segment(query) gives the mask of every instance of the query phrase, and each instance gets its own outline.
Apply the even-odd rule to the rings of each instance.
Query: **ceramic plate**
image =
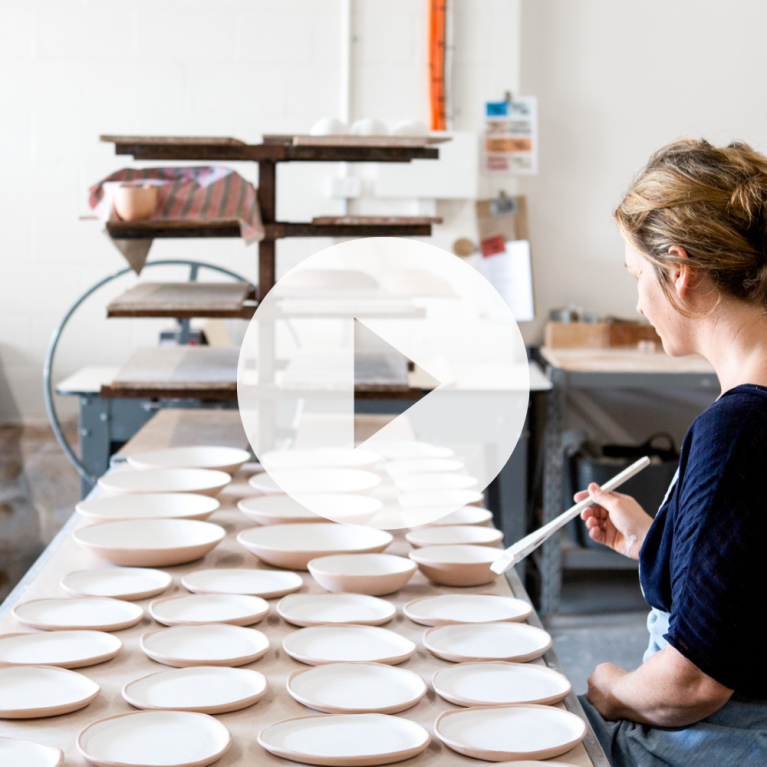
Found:
[[[254,704],[267,693],[267,679],[255,670],[214,667],[190,667],[158,672],[126,684],[122,691],[123,698],[132,705],[140,709],[191,711],[212,714],[225,713],[242,709]]]
[[[235,472],[251,458],[249,451],[238,448],[219,446],[193,446],[191,447],[179,447],[136,453],[127,456],[127,463],[139,470],[179,468],[198,468],[218,470],[231,474]]]
[[[0,737],[0,764],[10,767],[59,767],[63,764],[64,754],[60,749],[52,746],[43,745],[30,741],[13,739],[13,738]]]
[[[327,713],[374,713],[391,714],[403,711],[417,704],[427,692],[427,685],[420,676],[410,671],[383,664],[373,663],[339,663],[319,666],[292,673],[288,679],[287,686],[288,692],[299,702],[308,707]]]
[[[46,665],[72,669],[94,665],[110,660],[118,654],[123,645],[120,639],[109,633],[87,630],[72,630],[49,633],[17,633],[0,635],[0,663],[7,663],[15,665]]]
[[[455,452],[450,448],[417,441],[405,441],[397,442],[393,441],[385,444],[381,447],[380,452],[388,459],[400,461],[407,460],[431,458],[451,458]]]
[[[271,476],[265,472],[260,472],[251,476],[248,481],[249,485],[263,495],[280,495],[285,493],[282,487],[278,486]]]
[[[111,521],[131,519],[156,519],[165,518],[205,520],[220,506],[219,501],[211,497],[193,493],[145,493],[136,498],[136,495],[108,495],[84,500],[77,504],[76,509],[83,517],[99,521]]]
[[[308,564],[309,572],[322,587],[331,592],[376,595],[390,594],[405,586],[415,572],[416,566],[413,562],[398,555],[375,554],[352,554],[321,557],[311,560]]]
[[[225,624],[208,624],[197,626],[179,626],[145,633],[140,640],[141,649],[152,659],[167,665],[181,668],[201,665],[234,667],[248,664],[262,657],[269,650],[269,639],[258,630]]]
[[[423,639],[425,647],[436,656],[445,660],[456,662],[503,660],[514,662],[525,662],[542,656],[552,645],[552,637],[543,630],[526,624],[505,622],[499,623],[450,625],[431,628],[426,631]]]
[[[433,490],[404,493],[399,496],[399,503],[404,508],[412,509],[432,507],[449,507],[456,508],[464,505],[476,503],[482,500],[483,495],[479,490],[463,489],[449,489],[445,490]]]
[[[417,548],[444,545],[475,545],[495,547],[502,541],[503,533],[497,529],[483,526],[455,525],[427,527],[409,532],[405,536],[407,541]]]
[[[62,579],[61,586],[70,596],[81,597],[108,597],[132,601],[156,596],[165,591],[172,583],[171,575],[159,570],[143,568],[132,568],[107,567],[71,572]]]
[[[298,493],[293,495],[297,501],[320,516],[321,520],[325,521],[329,518],[335,521],[349,521],[353,523],[355,517],[365,517],[373,514],[383,508],[383,503],[379,499],[368,496],[351,493]]]
[[[369,450],[359,449],[327,448],[314,449],[282,450],[268,452],[261,456],[261,463],[270,470],[280,470],[314,468],[358,468],[371,466],[381,460],[381,454]]]
[[[163,493],[194,493],[215,496],[231,481],[231,476],[225,472],[207,469],[187,468],[177,468],[175,469],[155,469],[143,471],[126,471],[107,474],[98,479],[98,483],[101,488],[112,494]]]
[[[428,523],[428,527],[459,525],[488,525],[492,519],[492,512],[486,509],[476,506],[465,506],[457,510],[440,518]]]
[[[108,598],[85,598],[39,599],[17,605],[13,610],[14,616],[21,622],[30,627],[46,630],[54,630],[90,629],[105,631],[113,631],[130,627],[138,623],[145,614],[140,606],[125,601]]]
[[[477,707],[456,711],[444,711],[435,722],[435,734],[449,747],[459,753],[476,758],[497,761],[524,759],[545,759],[561,755],[579,743],[586,735],[586,726],[583,720],[568,711],[551,706],[525,705],[516,705],[501,707]]]
[[[11,666],[0,668],[0,718],[11,719],[21,719],[38,718],[69,713],[85,707],[97,696],[100,690],[99,685],[80,673],[50,666],[40,665],[36,666]]]
[[[503,705],[515,703],[528,703],[548,705],[560,702],[572,691],[572,686],[565,676],[545,666],[530,663],[482,662],[478,663],[464,663],[442,669],[435,673],[432,680],[435,691],[446,700],[459,706],[478,706]]]
[[[525,601],[511,597],[477,594],[445,594],[429,597],[424,597],[411,601],[404,606],[403,611],[408,618],[423,625],[432,626],[455,624],[470,624],[509,621],[514,622],[521,622],[532,614],[532,606]]]
[[[350,767],[388,764],[406,760],[425,750],[430,742],[430,736],[422,726],[405,718],[374,714],[350,714],[346,715],[319,715],[286,720],[270,726],[261,731],[258,737],[258,743],[271,753],[284,758],[308,764]]]
[[[293,494],[338,493],[356,493],[368,491],[380,484],[382,478],[373,472],[356,469],[333,468],[320,469],[273,470],[269,473],[278,486]]]
[[[283,494],[272,496],[257,496],[245,498],[238,502],[237,507],[245,516],[262,525],[326,522],[327,520],[300,504],[290,496]]]
[[[242,594],[270,598],[280,597],[298,590],[303,584],[303,579],[296,573],[274,570],[250,569],[213,569],[197,571],[186,575],[182,578],[182,583],[190,592],[205,594]]]
[[[204,767],[219,759],[228,749],[231,743],[231,737],[226,727],[214,718],[205,714],[174,711],[143,711],[116,715],[92,723],[79,734],[76,743],[79,753],[97,767],[138,767],[142,765],[162,765],[166,767]]]
[[[97,557],[115,564],[127,566],[167,566],[186,563],[200,558],[213,549],[225,536],[225,529],[213,523],[191,520],[158,519],[154,520],[135,520],[108,522],[75,530],[72,536],[76,542]]]
[[[352,624],[377,626],[392,620],[396,613],[396,608],[391,603],[373,596],[358,594],[303,594],[286,596],[277,606],[277,611],[284,620],[297,626],[312,626],[326,624]]]
[[[472,545],[445,545],[420,548],[408,553],[409,558],[415,562],[426,577],[438,584],[452,586],[475,586],[489,583],[500,577],[489,568],[498,557],[498,550],[492,547]]]
[[[404,492],[411,492],[445,490],[465,489],[475,487],[478,482],[477,478],[464,474],[445,472],[428,472],[421,473],[408,472],[393,475],[393,481],[397,488]]]
[[[399,460],[391,461],[385,464],[385,469],[390,476],[395,477],[399,475],[415,473],[454,472],[461,471],[464,467],[464,463],[458,460],[450,458],[421,458],[423,459]]]
[[[176,596],[153,601],[149,606],[149,612],[156,621],[168,626],[209,624],[214,623],[244,626],[255,624],[262,620],[269,612],[269,605],[265,600],[257,596],[230,594],[196,594],[189,596]]]
[[[382,551],[393,541],[393,536],[386,531],[369,528],[355,527],[332,523],[315,524],[274,525],[242,531],[236,538],[240,544],[264,561],[274,566],[295,569],[306,570],[309,561],[325,555],[345,553],[369,553]]]
[[[415,643],[395,632],[377,627],[345,625],[347,626],[318,626],[301,629],[288,635],[283,642],[283,647],[290,657],[310,665],[319,665],[342,662],[374,662],[394,665],[403,662],[413,656],[417,649]]]

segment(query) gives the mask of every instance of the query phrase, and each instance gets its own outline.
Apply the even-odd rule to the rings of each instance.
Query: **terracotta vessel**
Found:
[[[153,185],[136,186],[131,184],[117,188],[114,197],[114,209],[119,218],[126,221],[148,219],[153,215],[159,199],[159,191],[157,186]]]

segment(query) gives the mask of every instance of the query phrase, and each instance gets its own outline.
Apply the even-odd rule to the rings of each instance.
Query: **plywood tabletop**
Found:
[[[595,349],[591,348],[578,348],[556,349],[543,347],[540,351],[545,360],[554,367],[561,368],[569,372],[646,373],[691,373],[714,374],[714,370],[710,363],[699,355],[691,355],[684,357],[672,357],[661,351],[651,352],[642,352],[634,349],[616,348]]]

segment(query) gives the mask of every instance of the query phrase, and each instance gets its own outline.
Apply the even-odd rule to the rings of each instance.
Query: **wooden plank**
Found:
[[[252,286],[245,282],[217,283],[191,282],[175,283],[156,283],[142,282],[107,304],[107,317],[162,317],[185,318],[201,317],[240,318],[246,315],[252,316],[255,307],[245,307],[245,301],[253,296]]]
[[[235,219],[226,219],[213,221],[207,220],[164,220],[118,221],[107,221],[106,226],[107,231],[112,239],[192,238],[208,238],[241,237],[241,233],[239,221]]]
[[[684,357],[672,357],[661,351],[648,353],[635,350],[615,348],[597,349],[551,349],[543,346],[540,351],[545,360],[553,366],[571,372],[630,373],[667,373],[671,374],[692,373],[713,374],[714,370],[710,363],[699,355],[691,355]]]
[[[371,147],[423,147],[433,144],[444,143],[451,140],[450,136],[373,136],[339,135],[316,136],[306,135],[297,135],[292,137],[292,144],[296,146]]]
[[[215,137],[193,136],[188,137],[170,136],[131,136],[109,135],[100,135],[100,142],[125,144],[128,143],[139,143],[149,145],[199,145],[222,146],[246,146],[246,142],[230,137]]]
[[[312,218],[312,225],[339,225],[360,226],[383,225],[387,226],[400,225],[423,225],[438,224],[443,222],[443,217],[412,216],[414,217],[402,216],[325,216]]]
[[[346,237],[427,236],[431,235],[431,224],[366,224],[362,225],[346,224],[286,223],[278,222],[265,227],[267,239],[277,239],[287,237]]]

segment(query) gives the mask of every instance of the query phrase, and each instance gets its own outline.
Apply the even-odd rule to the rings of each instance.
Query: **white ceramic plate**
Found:
[[[425,473],[406,472],[408,473],[395,474],[393,478],[394,483],[399,490],[409,493],[423,491],[450,490],[472,488],[478,484],[477,478],[464,474],[445,472],[431,472]]]
[[[426,631],[423,639],[425,647],[436,656],[445,660],[456,662],[503,660],[513,662],[525,662],[542,656],[552,645],[552,637],[544,630],[525,624],[504,622],[506,623],[463,624],[440,626],[431,628]]]
[[[415,473],[454,472],[461,471],[464,467],[464,463],[458,460],[451,458],[423,458],[421,459],[399,460],[391,461],[385,464],[385,469],[391,477],[395,477],[399,475]]]
[[[110,660],[118,654],[123,645],[120,639],[109,633],[87,630],[73,630],[68,631],[37,633],[17,633],[0,635],[0,663],[7,663],[15,665],[47,665],[71,669],[94,665]]]
[[[408,532],[405,537],[410,544],[417,548],[444,545],[475,545],[495,547],[502,541],[503,535],[501,531],[494,528],[472,525],[450,525],[448,526],[426,527],[421,529]]]
[[[127,456],[127,463],[139,470],[179,468],[200,468],[218,470],[231,474],[235,472],[251,458],[249,451],[243,449],[223,446],[191,446],[189,447],[178,447],[137,453]]]
[[[423,625],[432,626],[455,624],[473,624],[508,621],[513,622],[521,622],[532,614],[532,606],[523,600],[504,596],[476,594],[444,594],[435,596],[419,598],[406,604],[403,609],[406,616],[415,622]]]
[[[126,684],[122,691],[123,698],[132,705],[140,709],[191,711],[212,714],[224,713],[240,710],[254,704],[265,695],[268,687],[266,678],[259,672],[252,670],[202,666],[158,672]]]
[[[0,737],[0,764],[10,767],[60,767],[63,763],[64,755],[62,751],[56,747],[39,744],[35,742],[4,737]]]
[[[242,531],[236,538],[241,545],[267,563],[278,567],[305,570],[310,560],[331,554],[350,553],[370,553],[383,551],[393,540],[393,536],[386,531],[369,528],[356,527],[332,523],[314,524],[273,525]]]
[[[388,459],[400,461],[407,460],[431,458],[451,458],[454,452],[451,448],[435,445],[429,443],[414,441],[408,441],[394,442],[387,443],[381,447],[380,452]]]
[[[288,679],[287,686],[288,692],[299,702],[308,707],[327,713],[374,713],[391,714],[403,711],[417,704],[427,692],[427,685],[420,676],[410,671],[379,663],[338,663],[319,666],[292,673]]]
[[[53,631],[79,629],[110,631],[118,630],[130,627],[138,623],[145,614],[141,606],[122,600],[90,597],[88,598],[65,598],[39,599],[17,605],[13,610],[14,616],[22,623],[33,628]]]
[[[357,493],[369,491],[381,483],[381,477],[373,472],[356,469],[338,468],[319,469],[273,470],[269,473],[276,484],[292,494],[339,493]]]
[[[329,591],[339,593],[354,593],[378,596],[395,592],[405,586],[415,572],[416,566],[414,562],[399,556],[373,553],[375,554],[352,554],[321,557],[311,560],[308,564],[309,572],[322,587]]]
[[[477,707],[454,711],[443,712],[435,722],[435,733],[450,749],[475,758],[496,761],[526,759],[545,759],[561,755],[575,746],[586,736],[586,725],[581,718],[567,711],[551,706],[515,705],[502,707]]]
[[[114,494],[161,493],[196,493],[213,496],[217,495],[231,480],[231,476],[225,472],[207,469],[187,468],[178,468],[174,469],[154,469],[143,471],[125,471],[103,475],[98,481],[99,486],[107,492]]]
[[[313,468],[359,468],[371,466],[381,460],[381,454],[369,450],[361,449],[322,448],[316,449],[281,450],[268,452],[260,457],[262,465],[271,470],[283,470]]]
[[[232,594],[196,594],[192,595],[170,597],[153,601],[149,606],[149,612],[156,621],[168,626],[210,624],[214,623],[244,626],[255,624],[262,620],[269,612],[269,604],[263,599],[256,596]]]
[[[484,526],[489,524],[492,519],[492,512],[486,509],[476,506],[465,506],[445,516],[428,523],[428,527],[459,525],[479,525]]]
[[[154,520],[133,520],[109,522],[75,530],[72,536],[77,543],[100,559],[119,565],[157,567],[187,563],[200,558],[213,549],[225,536],[225,530],[217,524],[193,520],[158,519]]]
[[[265,472],[258,472],[250,477],[248,481],[249,485],[263,495],[280,495],[285,493],[282,487],[278,486],[269,474]]]
[[[434,674],[432,681],[435,691],[446,700],[459,706],[491,706],[524,703],[550,705],[562,701],[572,690],[572,686],[565,676],[545,666],[531,663],[481,662],[477,663],[464,663],[441,669]]]
[[[156,569],[107,567],[71,572],[62,579],[61,586],[70,595],[76,597],[107,597],[132,601],[156,596],[165,591],[172,583],[171,575]]]
[[[290,496],[283,494],[272,496],[257,496],[245,498],[238,502],[237,507],[245,516],[262,525],[326,522],[327,520],[300,504]]]
[[[79,753],[97,767],[139,767],[143,765],[162,765],[166,767],[204,767],[219,759],[228,749],[231,744],[231,737],[226,727],[213,717],[199,713],[172,711],[142,711],[116,715],[92,723],[79,734],[76,743]]]
[[[182,584],[191,592],[203,594],[242,594],[270,598],[280,597],[298,590],[304,583],[300,575],[290,572],[248,568],[250,569],[213,569],[197,571],[185,575],[182,579]]]
[[[476,503],[482,500],[483,495],[479,490],[465,489],[449,489],[445,490],[433,490],[404,493],[399,496],[400,505],[404,508],[413,509],[431,507],[449,507],[456,508],[464,505]]]
[[[336,521],[354,523],[356,517],[366,517],[375,513],[383,507],[383,503],[379,499],[368,496],[350,493],[301,493],[293,495],[297,501],[318,515],[323,522],[329,519]]]
[[[97,696],[100,690],[99,685],[80,673],[56,667],[38,665],[40,666],[11,666],[0,668],[0,718],[11,719],[24,719],[45,717],[69,713],[85,707]]]
[[[487,546],[465,545],[446,545],[420,548],[409,552],[409,558],[415,562],[426,577],[438,584],[452,586],[475,586],[489,583],[500,577],[490,569],[490,565],[498,558],[498,550]]]
[[[248,664],[264,656],[270,647],[268,638],[258,630],[225,624],[208,624],[197,626],[179,626],[145,633],[140,640],[141,649],[152,659],[167,665],[181,668],[201,665],[234,667]]]
[[[342,662],[374,662],[395,665],[405,661],[414,655],[417,649],[415,643],[395,632],[378,627],[346,625],[342,626],[318,626],[300,629],[287,636],[283,642],[283,649],[293,658],[309,665],[319,665]]]
[[[352,624],[377,626],[389,622],[396,614],[396,608],[391,603],[373,596],[358,594],[295,594],[283,598],[277,606],[277,611],[284,620],[297,626],[312,626],[326,624]]]
[[[76,510],[83,516],[100,522],[133,519],[161,519],[168,518],[206,520],[220,505],[219,501],[211,497],[194,493],[146,493],[139,496],[129,494],[123,495],[108,495],[84,500],[77,504]]]
[[[348,767],[389,764],[411,758],[426,749],[430,742],[430,736],[422,726],[405,718],[375,714],[350,714],[346,715],[319,715],[286,720],[270,726],[261,731],[258,737],[259,744],[272,754],[288,759],[309,764]]]

